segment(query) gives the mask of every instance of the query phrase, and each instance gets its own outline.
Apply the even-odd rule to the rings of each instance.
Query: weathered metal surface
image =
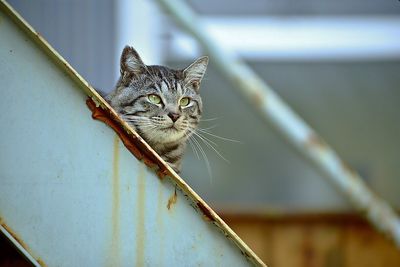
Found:
[[[0,205],[1,229],[36,266],[233,266],[264,265],[259,259],[198,195],[170,168],[151,149],[126,123],[120,120],[107,104],[56,52],[5,3],[0,2],[0,78],[1,82],[0,115]],[[88,96],[92,99],[88,101],[94,116],[110,125],[118,134],[102,123],[93,120],[85,102]],[[159,177],[150,169],[145,164],[156,170]],[[134,158],[131,152],[139,159]]]
[[[299,152],[313,163],[336,188],[348,198],[357,210],[365,216],[374,227],[394,240],[398,247],[400,247],[400,220],[394,210],[382,199],[373,193],[363,181],[359,174],[345,164],[331,147],[319,137],[317,133],[280,98],[257,74],[235,55],[234,51],[230,51],[216,43],[205,30],[201,20],[183,0],[157,0],[162,7],[186,30],[193,35],[210,55],[214,62],[221,72],[248,101],[266,121],[272,124]]]

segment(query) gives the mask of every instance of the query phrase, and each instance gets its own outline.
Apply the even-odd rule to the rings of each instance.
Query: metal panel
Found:
[[[163,173],[160,178],[129,152],[110,128],[99,122],[92,120],[85,102],[88,93],[108,114],[115,115],[109,107],[65,61],[5,3],[0,2],[0,78],[1,82],[0,119],[0,228],[35,265],[61,266],[245,266],[253,264],[264,265],[258,258],[182,179],[178,176],[125,124],[116,119],[133,140],[142,145],[141,149],[156,160],[156,164]]]

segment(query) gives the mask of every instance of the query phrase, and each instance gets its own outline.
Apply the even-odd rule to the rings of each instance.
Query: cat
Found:
[[[200,57],[187,67],[181,70],[172,69],[164,66],[150,65],[145,65],[134,47],[126,46],[122,52],[120,62],[120,77],[113,91],[104,98],[123,119],[128,122],[139,135],[178,173],[180,172],[182,157],[185,150],[187,141],[199,124],[202,112],[202,101],[199,91],[201,82],[205,73],[209,60],[207,56]]]

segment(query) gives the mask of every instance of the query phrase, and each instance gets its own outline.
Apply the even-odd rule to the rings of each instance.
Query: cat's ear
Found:
[[[128,46],[125,46],[122,53],[120,61],[120,71],[122,76],[125,72],[130,73],[137,75],[141,74],[142,73],[146,70],[146,66],[143,62],[136,50],[132,47]]]
[[[200,83],[205,73],[208,64],[209,58],[206,56],[204,56],[199,58],[185,69],[183,71],[185,84],[191,84],[195,90],[199,90]]]

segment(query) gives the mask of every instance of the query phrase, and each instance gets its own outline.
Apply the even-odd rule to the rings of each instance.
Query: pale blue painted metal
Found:
[[[0,78],[1,82],[0,119],[0,228],[35,265],[60,266],[246,266],[254,264],[264,265],[245,244],[212,212],[213,223],[204,219],[204,214],[193,208],[195,201],[201,201],[194,192],[185,189],[176,177],[161,179],[130,154],[113,131],[102,123],[93,120],[85,102],[89,88],[83,88],[83,83],[60,67],[62,59],[55,63],[57,55],[41,46],[16,15],[11,14],[6,4],[0,2]]]

